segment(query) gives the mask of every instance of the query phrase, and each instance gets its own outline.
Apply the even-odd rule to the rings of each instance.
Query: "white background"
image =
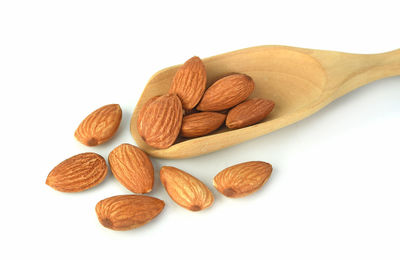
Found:
[[[181,1],[39,1],[2,0],[0,6],[1,170],[1,259],[166,259],[400,259],[400,169],[399,165],[400,129],[400,77],[385,79],[367,85],[337,100],[313,116],[273,133],[215,153],[185,160],[168,160],[152,159],[156,169],[155,187],[151,194],[167,202],[164,211],[148,225],[132,231],[117,232],[104,228],[98,223],[94,208],[98,201],[110,196],[130,193],[110,175],[96,188],[77,194],[66,194],[58,192],[45,185],[45,179],[52,168],[64,159],[81,152],[94,151],[106,157],[113,148],[123,142],[135,143],[129,134],[129,119],[141,92],[149,78],[160,69],[183,62],[193,55],[205,57],[252,46],[275,44],[358,53],[377,53],[400,48],[400,18],[396,1],[346,1],[347,3],[319,1]],[[212,186],[212,177],[225,167],[248,160],[265,160],[275,167],[270,180],[259,192],[245,198],[234,200],[223,197]],[[174,204],[158,181],[158,170],[163,165],[176,166],[193,174],[213,189],[216,204],[202,212],[190,212]],[[123,119],[117,134],[111,141],[98,147],[88,148],[77,142],[73,135],[75,128],[86,115],[101,106],[118,102],[123,110]]]

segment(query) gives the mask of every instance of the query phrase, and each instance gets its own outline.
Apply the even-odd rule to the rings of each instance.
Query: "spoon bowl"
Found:
[[[337,98],[361,86],[378,79],[393,76],[400,75],[400,50],[378,54],[353,54],[338,52],[308,49],[284,46],[259,46],[231,52],[203,59],[207,74],[207,87],[217,80],[232,73],[243,73],[252,77],[255,83],[255,89],[251,96],[269,99],[275,102],[274,110],[262,122],[245,128],[231,130],[224,127],[206,136],[189,139],[178,138],[177,143],[166,149],[156,149],[146,144],[138,133],[136,127],[138,114],[141,108],[147,100],[154,96],[168,93],[173,77],[180,65],[167,68],[156,73],[148,82],[138,102],[131,119],[131,133],[138,146],[152,156],[162,158],[188,158],[216,151],[271,132],[298,121],[316,112]]]

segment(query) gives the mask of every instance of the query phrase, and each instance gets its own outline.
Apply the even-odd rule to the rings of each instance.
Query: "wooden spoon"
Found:
[[[164,94],[168,92],[172,79],[179,66],[170,67],[158,72],[150,79],[143,92],[134,111],[131,121],[131,133],[138,146],[154,157],[167,158],[186,158],[208,153],[252,139],[271,132],[298,121],[316,112],[334,100],[359,87],[373,81],[387,77],[400,75],[400,49],[390,52],[379,54],[352,54],[339,52],[307,49],[284,46],[259,46],[235,51],[203,59],[207,73],[207,86],[224,76],[234,72],[247,74],[255,80],[255,90],[251,97],[261,97],[273,100],[276,105],[273,111],[263,122],[237,130],[229,130],[225,128],[207,136],[190,139],[178,139],[177,143],[166,149],[158,150],[147,145],[139,135],[136,128],[138,113],[145,102],[151,97]]]

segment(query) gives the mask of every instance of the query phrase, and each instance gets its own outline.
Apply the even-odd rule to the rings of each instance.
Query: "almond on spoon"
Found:
[[[224,123],[226,116],[225,114],[214,112],[199,112],[201,113],[196,113],[185,116],[183,118],[181,129],[181,136],[186,137],[198,137],[206,135],[216,130]]]
[[[173,144],[178,136],[181,126],[183,113],[181,101],[176,94],[165,94],[167,95],[157,96],[150,99],[146,102],[140,111],[137,121],[137,128],[138,132],[144,141],[149,145],[155,148],[163,149],[167,148]]]
[[[227,117],[226,122],[226,126],[231,129],[236,129],[252,125],[257,123],[263,120],[273,109],[275,105],[273,101],[260,98],[252,98],[236,106],[229,111]]]
[[[254,82],[251,77],[244,74],[233,74],[220,79],[207,89],[196,110],[205,111],[221,111],[232,107],[247,99],[254,89]]]
[[[178,70],[174,76],[172,82],[169,92],[171,94],[173,93],[178,95],[182,102],[183,108],[189,110],[195,107],[199,102],[202,97],[204,92],[206,88],[206,81],[207,79],[205,67],[203,63],[199,57],[194,56],[183,64]]]

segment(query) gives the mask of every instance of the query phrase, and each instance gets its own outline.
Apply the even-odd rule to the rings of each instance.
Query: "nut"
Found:
[[[206,71],[204,65],[199,57],[194,56],[187,61],[179,68],[174,77],[170,88],[169,93],[174,93],[178,95],[182,102],[183,109],[191,109],[195,107],[203,96],[206,86]]]
[[[177,168],[168,166],[161,167],[160,176],[161,181],[170,197],[179,205],[183,207],[192,211],[199,211],[208,207],[212,205],[214,198],[212,193],[205,184],[193,176]]]
[[[249,162],[241,163],[227,168],[223,170],[214,177],[213,183],[215,187],[219,192],[228,197],[235,198],[242,197],[250,194],[258,190],[264,183],[268,181],[272,171],[272,166],[268,163],[260,161],[251,161]]]
[[[103,157],[95,153],[81,153],[65,160],[56,166],[49,174],[46,180],[46,184],[58,191],[65,192],[79,192],[88,189],[97,185],[103,181],[107,173],[107,166]]]
[[[147,223],[154,218],[161,212],[165,205],[163,201],[153,197],[141,195],[119,195],[102,200],[98,202],[95,209],[100,223],[107,228],[115,230],[130,230],[141,226]]]
[[[175,94],[168,94],[165,95],[154,97],[144,104],[138,116],[137,128],[139,134],[147,144],[153,147],[161,149],[167,148],[173,144],[177,137],[180,131],[182,120],[182,106],[179,97]]]
[[[261,121],[272,111],[274,107],[274,103],[273,101],[260,98],[253,98],[242,103],[236,106],[229,111],[227,117],[226,122],[226,126],[232,129],[236,129],[252,125]]]
[[[129,144],[122,144],[112,150],[112,151],[109,155],[108,159],[110,166],[112,172],[118,181],[124,186],[131,191],[135,193],[147,193],[151,191],[153,186],[154,180],[154,171],[152,163],[149,158],[147,154],[140,149],[133,145]]]
[[[238,104],[243,101],[253,92],[254,88],[254,82],[251,77],[243,74],[233,74],[220,79],[207,89],[202,99],[197,107],[197,110],[204,111],[219,111],[227,109],[232,107]]]
[[[220,113],[214,112],[202,112],[198,113],[192,114],[183,117],[183,120],[181,130],[181,136],[186,137],[196,137],[203,136],[219,128],[225,121],[226,115]]]
[[[111,104],[102,107],[96,110],[90,114],[82,121],[78,127],[75,132],[75,136],[78,141],[85,145],[90,146],[95,146],[103,143],[107,141],[112,138],[117,131],[121,121],[122,115],[122,110],[118,104]]]

